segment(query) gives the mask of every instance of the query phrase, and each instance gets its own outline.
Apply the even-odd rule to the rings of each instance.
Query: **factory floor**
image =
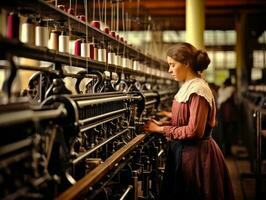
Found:
[[[235,145],[233,146],[232,147],[232,155],[227,157],[226,158],[227,167],[228,167],[232,182],[236,200],[254,200],[256,199],[255,190],[255,179],[252,177],[246,175],[252,174],[251,173],[250,167],[250,163],[247,157],[247,151],[243,146],[239,145]],[[241,181],[241,177],[244,177]]]

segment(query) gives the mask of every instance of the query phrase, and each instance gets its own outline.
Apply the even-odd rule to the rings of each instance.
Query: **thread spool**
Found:
[[[74,55],[76,56],[80,56],[81,54],[81,44],[82,40],[81,39],[77,39],[76,41],[75,39],[74,46]]]
[[[19,17],[17,13],[11,12],[8,16],[7,25],[8,29],[7,27],[7,38],[12,39],[17,39],[18,41],[19,37],[19,25],[20,21]]]
[[[5,36],[6,36],[7,30],[7,14],[6,10],[2,9],[0,9],[0,28],[1,26],[0,31],[0,35]]]
[[[115,53],[113,52],[108,52],[108,60],[107,58],[108,64],[113,64],[114,66],[115,62]]]
[[[69,53],[69,37],[64,30],[63,32],[62,30],[61,35],[59,35],[59,52],[68,53]]]
[[[92,21],[91,24],[91,26],[96,27],[94,28],[100,29],[100,22],[98,21]]]
[[[66,10],[65,5],[61,5],[63,4],[59,5],[56,7],[65,12]]]
[[[59,46],[59,36],[60,32],[59,31],[55,29],[56,30],[52,30],[50,34],[50,38],[48,44],[49,42],[48,47],[50,49],[57,50],[58,52]]]
[[[93,52],[94,59],[93,57],[94,60],[98,60],[98,47],[95,45],[93,45],[93,50],[94,54]]]
[[[79,15],[79,17],[78,17],[81,21],[86,22],[86,16],[84,15]]]
[[[97,60],[101,62],[106,62],[106,49],[100,48],[98,50],[98,55]]]
[[[41,21],[40,22],[35,28],[35,45],[37,46],[48,47],[49,33],[48,27],[44,25],[44,23],[45,22]]]
[[[108,27],[105,27],[103,31],[107,34],[109,34],[110,31]]]
[[[21,36],[20,38],[21,42],[26,43],[32,45],[34,45],[35,41],[34,35],[35,37],[34,30],[34,24],[33,24],[31,19],[28,18],[26,21],[27,22],[22,23],[21,28]]]
[[[133,62],[133,70],[137,70],[139,68],[138,65],[139,67],[139,62],[135,60]]]
[[[110,34],[113,38],[116,38],[116,35],[114,31],[111,31]]]
[[[122,58],[122,67],[125,68],[127,67],[128,63],[127,58],[123,57]]]
[[[20,38],[21,42],[26,43],[30,45],[34,45],[35,43],[35,35],[34,33],[35,29],[34,24],[33,24],[31,19],[29,18],[24,18],[23,22],[21,25],[21,31]],[[25,66],[39,66],[40,62],[40,61],[27,58],[21,57],[18,61],[19,64]],[[32,71],[22,70],[18,73],[24,78],[22,79],[23,89],[27,88],[26,87],[25,83],[26,83],[25,79],[27,80],[31,77],[33,73]]]
[[[133,69],[133,60],[129,58],[128,59],[128,68]]]
[[[89,44],[90,50],[90,58],[93,59],[94,59],[94,44],[92,43]]]
[[[120,41],[123,42],[124,42],[124,38],[122,37],[120,37]]]
[[[82,42],[81,45],[81,57],[90,57],[90,43],[84,42]]]
[[[74,9],[72,8],[68,8],[67,13],[72,15],[76,14],[74,12]]]

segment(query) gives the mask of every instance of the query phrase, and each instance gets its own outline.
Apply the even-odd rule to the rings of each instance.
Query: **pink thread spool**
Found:
[[[109,34],[110,31],[108,27],[106,27],[106,29],[105,27],[103,31],[107,34]]]
[[[90,52],[90,57],[91,59],[95,59],[94,56],[94,44],[92,43],[89,44]]]
[[[79,19],[82,21],[86,22],[86,16],[84,15],[79,15]]]
[[[65,5],[58,5],[57,8],[59,8],[61,10],[66,11]]]
[[[18,14],[16,13],[11,12],[8,16],[7,23],[7,38],[12,39],[19,39],[19,28],[20,20]]]
[[[91,24],[92,26],[98,29],[100,29],[100,22],[98,21],[92,21]]]
[[[111,31],[110,34],[113,38],[116,38],[116,35],[114,31]]]
[[[77,39],[76,41],[75,39],[74,46],[74,55],[76,56],[80,56],[81,54],[81,44],[82,40],[81,39]]]
[[[68,14],[74,15],[74,9],[72,8],[68,8],[67,13],[68,11]]]

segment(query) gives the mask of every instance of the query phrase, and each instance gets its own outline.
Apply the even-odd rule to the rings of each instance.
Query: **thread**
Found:
[[[50,49],[57,50],[58,52],[59,44],[59,36],[60,32],[59,31],[55,29],[56,30],[52,30],[50,34],[50,38],[48,44],[49,42],[48,48]]]
[[[66,32],[63,31],[59,37],[59,52],[68,53],[69,53],[69,37],[66,33]]]
[[[0,31],[0,35],[5,36],[6,36],[7,30],[7,14],[6,10],[2,9],[0,9],[0,28],[1,26]]]
[[[86,16],[84,15],[79,15],[78,17],[81,21],[86,22]]]
[[[89,44],[90,50],[90,58],[93,59],[94,59],[94,44],[92,43]]]
[[[81,57],[90,57],[90,43],[84,42],[82,42],[81,45]]]
[[[68,8],[67,13],[73,15],[74,15],[74,9],[72,8]]]
[[[94,59],[93,57],[94,60],[98,60],[98,49],[94,44],[93,49],[94,54],[93,52]]]
[[[21,42],[26,43],[32,45],[34,45],[35,40],[34,35],[35,37],[34,30],[34,24],[33,24],[31,19],[28,18],[26,22],[22,23],[21,28],[21,36],[20,38]]]
[[[49,33],[48,27],[44,25],[43,21],[39,21],[41,22],[35,27],[35,45],[37,46],[48,47]]]
[[[108,59],[108,64],[113,64],[114,66],[115,62],[115,53],[113,52],[108,52],[108,57],[107,61]]]
[[[100,49],[99,47],[98,52],[98,59],[97,60],[101,62],[106,62],[106,49],[101,49],[103,48]]]
[[[114,31],[111,31],[109,34],[114,38],[116,38],[116,35]]]
[[[109,34],[110,31],[108,27],[105,27],[103,31],[107,34]]]
[[[98,21],[92,21],[91,24],[92,26],[98,29],[100,29],[100,22]]]
[[[128,68],[133,69],[133,60],[129,58],[128,59]]]
[[[63,11],[65,12],[66,10],[65,5],[59,4],[61,5],[59,5],[56,7]]]
[[[128,63],[128,62],[127,58],[123,57],[122,58],[122,67],[125,68],[127,67]]]
[[[8,26],[7,31],[7,38],[12,39],[17,39],[18,41],[19,37],[19,25],[20,21],[19,17],[17,13],[12,12],[8,15],[7,28]]]
[[[82,40],[81,39],[77,39],[76,41],[75,39],[74,46],[74,55],[76,56],[80,56],[81,54],[81,44]]]
[[[139,68],[139,62],[135,60],[133,62],[133,70],[138,70]]]

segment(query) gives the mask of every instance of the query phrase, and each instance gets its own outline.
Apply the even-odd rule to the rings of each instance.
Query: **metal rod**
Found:
[[[32,138],[26,138],[28,139],[21,140],[15,143],[9,144],[1,147],[0,150],[0,156],[4,156],[2,155],[7,154],[11,152],[19,149],[24,148],[31,145],[33,142]]]
[[[106,103],[117,101],[122,101],[127,100],[130,98],[127,96],[122,96],[120,97],[113,97],[101,99],[95,99],[87,100],[83,100],[77,101],[78,106],[82,108],[83,107],[91,105]]]
[[[67,115],[67,111],[66,110],[63,106],[60,106],[56,109],[50,110],[36,111],[28,110],[13,112],[1,114],[0,122],[0,126],[4,126],[8,125],[9,126],[13,124],[20,123],[28,121],[36,121],[48,119],[53,119],[61,116],[65,116]]]
[[[120,114],[109,118],[105,120],[99,121],[101,122],[96,122],[92,124],[91,124],[88,126],[86,126],[82,127],[80,131],[83,132],[93,128],[97,126],[108,122],[118,118],[122,116],[122,114]]]
[[[103,118],[104,118],[115,115],[120,114],[128,110],[129,109],[125,108],[123,109],[117,110],[110,112],[102,114],[88,118],[83,120],[79,120],[80,125],[82,125],[82,126],[90,122],[102,119]]]
[[[133,189],[133,186],[131,185],[129,185],[126,190],[120,198],[120,200],[124,200],[132,189]]]
[[[77,164],[84,159],[89,155],[92,154],[92,153],[106,144],[120,136],[126,132],[130,131],[128,130],[130,129],[126,129],[122,131],[111,137],[110,137],[106,140],[100,144],[89,150],[85,152],[80,156],[74,160],[72,162],[73,165],[76,165]]]
[[[145,101],[145,106],[157,103],[157,100],[151,100],[146,102]]]
[[[106,175],[115,165],[118,162],[128,153],[134,148],[142,141],[144,140],[147,135],[148,134],[142,134],[138,135],[126,145],[121,148],[105,160],[106,161],[95,168],[89,173],[77,182],[76,184],[72,186],[61,194],[61,195],[56,198],[58,200],[68,200],[77,199],[83,195],[88,191],[90,187]]]

